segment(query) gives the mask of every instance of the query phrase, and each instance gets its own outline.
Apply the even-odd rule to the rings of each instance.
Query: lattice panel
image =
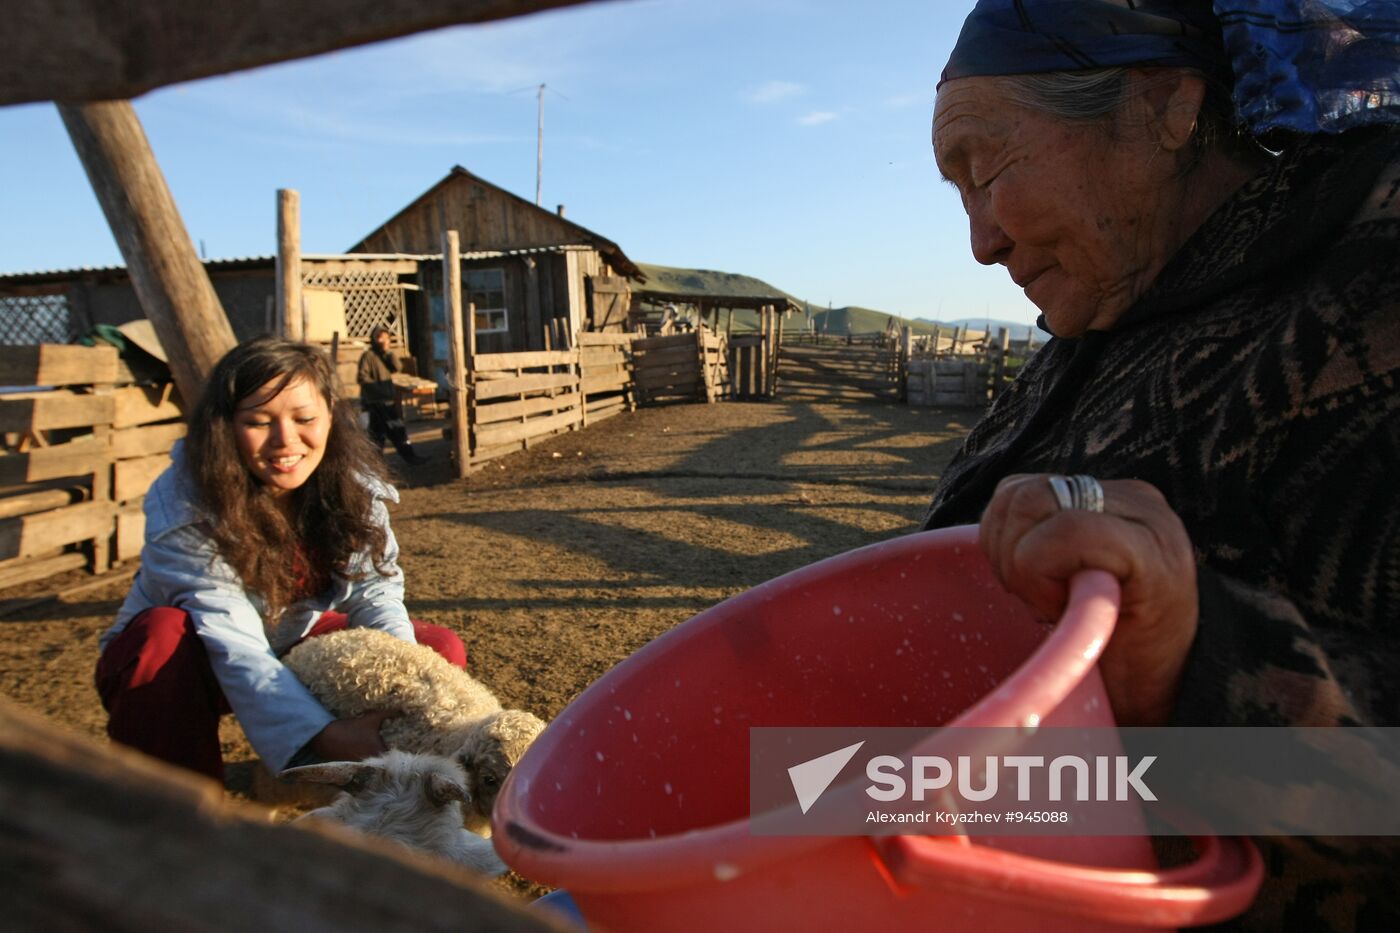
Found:
[[[80,322],[75,322],[65,294],[50,294],[29,296],[0,295],[0,345],[33,345],[45,343],[67,343],[73,340],[83,328]]]
[[[367,339],[375,326],[384,325],[397,335],[401,344],[406,341],[405,303],[403,290],[398,281],[398,273],[391,270],[368,270],[331,273],[306,263],[303,267],[303,285],[340,291],[344,297],[348,337]]]

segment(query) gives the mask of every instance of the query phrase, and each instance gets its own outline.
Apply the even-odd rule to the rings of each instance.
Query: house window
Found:
[[[475,330],[477,334],[508,333],[508,317],[504,289],[504,274],[502,269],[481,269],[477,270],[465,270],[463,281],[465,300],[475,305]]]

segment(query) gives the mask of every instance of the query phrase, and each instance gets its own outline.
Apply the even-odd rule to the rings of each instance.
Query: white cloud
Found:
[[[917,106],[927,106],[931,111],[933,102],[933,93],[928,91],[919,91],[919,92],[896,95],[885,99],[883,103],[885,107],[892,109],[902,109]]]
[[[744,91],[742,96],[751,103],[758,104],[766,104],[781,101],[802,94],[805,90],[805,86],[794,82],[778,80],[772,80],[761,85]]]
[[[834,121],[838,118],[838,113],[827,111],[813,111],[801,117],[797,121],[798,124],[804,126],[814,126]]]

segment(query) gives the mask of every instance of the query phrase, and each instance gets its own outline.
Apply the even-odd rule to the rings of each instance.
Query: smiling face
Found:
[[[331,414],[326,400],[309,380],[297,377],[280,392],[276,392],[280,380],[269,381],[238,403],[233,420],[235,443],[244,464],[251,474],[276,497],[283,497],[305,484],[322,460],[331,425]]]
[[[1163,219],[1171,214],[1173,159],[1158,155],[1159,145],[1148,125],[1120,119],[1110,124],[1063,122],[1008,101],[1001,78],[973,77],[949,81],[938,93],[933,128],[935,156],[943,176],[958,188],[970,222],[973,254],[983,264],[1001,264],[1043,314],[1052,332],[1061,337],[1077,336],[1090,329],[1108,329],[1153,280],[1175,248]]]

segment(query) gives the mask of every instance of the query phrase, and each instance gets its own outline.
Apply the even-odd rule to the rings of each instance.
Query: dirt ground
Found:
[[[494,689],[504,702],[551,718],[599,676],[646,642],[709,606],[775,576],[836,553],[913,530],[940,471],[972,424],[972,415],[870,402],[734,402],[644,409],[618,416],[495,462],[463,482],[451,477],[443,441],[421,447],[435,460],[403,476],[392,524],[401,546],[409,611],[417,618],[453,627],[468,645],[470,671]],[[104,716],[91,681],[99,635],[108,627],[129,585],[129,576],[117,573],[106,583],[80,572],[3,593],[0,604],[0,693],[66,726],[104,741]],[[231,793],[247,795],[255,756],[230,716],[222,729]]]

